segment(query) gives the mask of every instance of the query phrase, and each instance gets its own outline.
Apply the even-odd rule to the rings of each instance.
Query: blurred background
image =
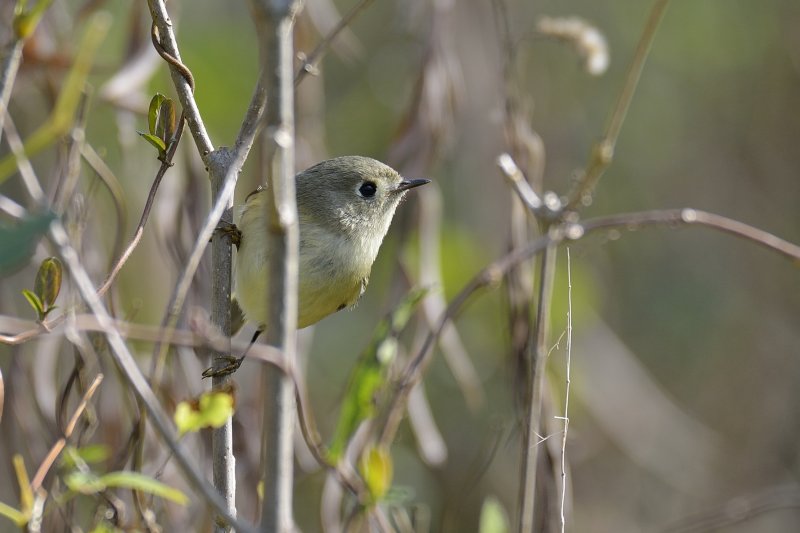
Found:
[[[349,371],[379,322],[412,283],[441,279],[440,298],[447,302],[481,269],[509,251],[514,197],[495,164],[499,154],[509,151],[508,99],[514,124],[527,131],[528,146],[542,146],[526,169],[542,167],[541,189],[566,195],[602,134],[652,5],[652,1],[379,1],[364,9],[297,89],[297,170],[334,155],[359,154],[381,159],[411,177],[429,177],[435,182],[404,202],[374,266],[369,288],[357,307],[324,320],[301,336],[310,402],[325,440],[331,436]],[[570,244],[573,317],[567,531],[796,531],[800,524],[800,273],[795,263],[749,242],[696,226],[596,233]],[[800,234],[800,2],[758,1],[671,2],[662,21],[616,147],[615,158],[581,217],[663,208],[694,207],[736,219],[798,244]],[[404,423],[392,449],[395,471],[391,505],[415,518],[419,531],[477,531],[482,504],[493,497],[515,523],[521,437],[508,307],[515,294],[504,285],[479,293],[456,321],[448,351],[466,366],[459,379],[438,352],[423,381],[434,427],[415,433]],[[54,1],[26,48],[8,111],[23,140],[46,119],[72,60],[88,16],[98,9],[112,13],[112,25],[92,68],[84,136],[116,176],[125,202],[121,227],[110,194],[87,165],[82,165],[78,188],[64,216],[79,237],[82,260],[98,285],[135,226],[159,163],[154,150],[135,133],[146,129],[146,106],[154,92],[175,96],[167,69],[149,44],[149,15],[144,3]],[[112,453],[98,471],[123,468],[136,407],[100,344],[91,358],[55,333],[17,346],[0,345],[0,368],[5,379],[5,405],[0,427],[0,501],[15,505],[19,498],[10,457],[19,452],[33,471],[59,434],[56,420],[68,377],[77,359],[85,360],[88,379],[101,369],[107,376],[78,444],[104,443]],[[246,2],[170,1],[182,57],[196,78],[196,100],[215,146],[232,146],[257,78],[257,46]],[[112,304],[118,318],[156,326],[210,202],[206,176],[190,136],[185,134],[173,168],[167,173],[142,242],[119,276]],[[248,362],[237,375],[236,441],[241,517],[254,517],[260,417],[255,362]],[[565,382],[566,254],[558,253],[545,407],[546,448],[560,448]],[[610,61],[606,72],[592,75],[574,46],[536,31],[542,16],[579,17],[605,35]],[[167,409],[207,387],[199,378],[207,359],[187,347],[171,352],[160,395]],[[326,476],[298,445],[295,516],[302,531],[321,531],[320,501]],[[354,1],[308,0],[297,21],[296,49],[308,54]],[[32,285],[37,265],[54,251],[43,240],[29,264],[0,280],[0,314],[35,319],[19,290]],[[60,142],[33,158],[34,170],[50,195],[65,172],[67,143]],[[207,515],[155,502],[159,524],[200,524]],[[159,440],[148,431],[143,472],[153,476],[168,458]],[[254,151],[240,178],[236,194],[239,203],[262,180]],[[209,270],[204,262],[186,309],[208,308]],[[0,185],[0,193],[25,206],[31,204],[16,174]],[[401,342],[412,354],[428,325],[421,313]],[[79,503],[73,522],[90,531],[96,506]],[[209,434],[184,437],[198,459],[209,454]],[[153,345],[130,342],[147,370]],[[79,301],[68,283],[57,304],[64,310]],[[161,480],[186,489],[171,462]],[[130,504],[123,525],[139,523]],[[9,154],[4,134],[0,159]],[[11,20],[8,2],[2,20]]]

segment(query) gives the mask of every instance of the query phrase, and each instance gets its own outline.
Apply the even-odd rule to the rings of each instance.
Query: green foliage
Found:
[[[99,476],[92,472],[74,471],[64,476],[64,481],[67,487],[72,491],[83,494],[95,494],[110,488],[122,488],[140,491],[183,505],[188,504],[189,500],[187,496],[179,490],[171,487],[152,478],[136,472],[124,471],[113,472]]]
[[[180,402],[176,408],[174,419],[180,435],[190,432],[194,432],[207,427],[216,428],[222,426],[234,413],[234,399],[232,394],[228,392],[212,391],[201,395],[198,400]]]
[[[393,474],[393,464],[391,454],[387,448],[370,446],[362,454],[359,461],[359,469],[369,491],[372,502],[375,503],[381,501],[385,496],[391,485]]]
[[[148,132],[137,131],[137,133],[158,150],[158,159],[166,163],[167,151],[173,142],[178,128],[177,119],[177,107],[174,100],[170,99],[159,93],[156,93],[151,100],[148,112]]]
[[[32,255],[39,240],[48,229],[50,224],[56,216],[50,212],[40,214],[30,215],[12,224],[7,224],[0,222],[0,276],[8,274],[26,262]]]
[[[32,35],[43,15],[53,1],[51,0],[41,0],[37,1],[30,10],[26,10],[27,4],[27,0],[18,0],[15,8],[13,25],[15,33],[18,39],[26,39]]]
[[[110,455],[108,446],[98,444],[96,445],[89,445],[78,448],[71,446],[65,447],[61,459],[61,465],[66,468],[71,469],[77,468],[79,465],[104,462]]]
[[[507,513],[500,502],[496,498],[489,496],[484,501],[481,510],[479,526],[479,533],[508,533],[510,530]]]
[[[12,461],[17,479],[20,495],[20,510],[16,509],[4,503],[0,502],[0,515],[4,516],[12,521],[20,528],[24,527],[30,519],[34,501],[34,497],[23,459],[21,455],[14,454]]]
[[[349,440],[362,422],[374,416],[376,408],[377,395],[385,385],[388,370],[397,353],[397,337],[406,325],[416,307],[427,293],[428,289],[419,288],[411,290],[390,315],[380,322],[376,328],[372,340],[363,353],[353,369],[345,395],[340,415],[328,453],[329,459],[335,463],[340,459]]]
[[[52,310],[56,309],[54,303],[60,291],[62,280],[62,266],[60,261],[56,257],[51,257],[44,260],[41,264],[36,277],[33,291],[23,289],[22,293],[36,312],[39,321],[43,321]]]
[[[72,127],[75,114],[96,54],[105,37],[111,22],[110,17],[107,13],[97,13],[90,18],[88,24],[71,69],[67,76],[52,112],[46,121],[25,140],[24,151],[26,156],[30,157],[48,147],[66,133]],[[18,168],[15,154],[11,154],[0,161],[0,183],[4,182]]]

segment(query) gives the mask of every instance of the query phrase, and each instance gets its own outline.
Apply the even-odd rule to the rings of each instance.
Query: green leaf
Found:
[[[35,248],[43,234],[47,232],[51,222],[55,219],[55,215],[49,211],[42,214],[30,215],[12,224],[7,224],[0,222],[0,276],[8,274],[25,264],[33,254]]]
[[[159,137],[155,135],[139,131],[136,132],[158,150],[160,155],[166,151],[166,145],[163,140]]]
[[[364,451],[359,461],[359,469],[363,477],[368,489],[373,502],[377,502],[382,500],[391,486],[393,474],[393,464],[391,456],[387,448],[381,447],[376,447],[370,446]]]
[[[148,130],[151,135],[157,136],[157,130],[156,126],[158,121],[159,112],[163,101],[167,99],[163,94],[156,93],[151,100],[148,111]]]
[[[413,312],[428,290],[417,288],[409,292],[390,315],[380,322],[376,328],[372,340],[360,357],[351,373],[337,425],[328,452],[328,458],[335,463],[340,459],[350,439],[360,424],[367,419],[374,417],[380,393],[385,386],[388,370],[395,358],[398,346],[397,337],[405,327]]]
[[[61,457],[61,465],[66,468],[73,469],[81,465],[99,463],[105,461],[110,455],[108,446],[100,444],[95,444],[77,448],[70,446],[66,447]]]
[[[162,139],[167,147],[172,142],[175,132],[177,119],[175,102],[171,99],[166,99],[160,104],[159,113],[156,129],[156,135]]]
[[[23,513],[29,515],[33,507],[34,500],[34,496],[30,485],[30,481],[25,466],[23,457],[18,454],[14,454],[12,460],[15,471],[20,492],[20,506]]]
[[[43,14],[53,1],[51,0],[39,0],[30,11],[25,12],[24,8],[25,0],[19,0],[15,11],[16,15],[14,19],[14,27],[16,35],[19,39],[26,39],[34,32]]]
[[[63,268],[61,262],[56,257],[49,257],[42,262],[38,270],[34,286],[34,292],[38,296],[45,314],[52,308],[54,303],[57,298],[60,291],[62,280],[62,272]]]
[[[0,501],[0,516],[4,516],[14,522],[17,527],[22,528],[28,523],[30,516]]]
[[[36,313],[39,321],[43,320],[45,316],[44,308],[39,296],[33,292],[23,288],[22,293]]]
[[[181,505],[185,505],[189,503],[189,498],[181,491],[140,473],[127,471],[120,471],[106,474],[100,477],[100,481],[108,487],[126,488],[136,490],[154,495]]]
[[[508,533],[510,530],[507,514],[499,501],[495,498],[490,496],[485,499],[482,506],[479,524],[479,533]]]
[[[92,472],[72,471],[64,477],[64,482],[70,490],[83,494],[91,495],[105,490],[106,486],[97,475]]]
[[[198,431],[203,428],[209,427],[216,428],[222,426],[234,413],[234,399],[232,393],[212,391],[201,395],[199,400],[190,402],[185,401],[178,404],[175,412],[174,419],[180,435],[190,432]]]
[[[70,490],[84,494],[95,494],[110,488],[122,488],[141,491],[169,500],[185,506],[189,500],[187,496],[179,490],[164,484],[152,478],[136,472],[126,471],[113,472],[99,476],[91,472],[73,471],[64,477],[64,482]]]

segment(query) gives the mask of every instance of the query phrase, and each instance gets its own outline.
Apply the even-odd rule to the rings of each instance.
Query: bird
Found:
[[[298,329],[309,326],[340,310],[354,306],[366,289],[372,266],[398,206],[409,190],[431,182],[426,178],[407,179],[386,164],[365,156],[342,156],[320,162],[296,175],[296,196],[299,232],[298,267]],[[267,285],[268,281],[267,263],[269,255],[265,203],[269,201],[268,192],[263,186],[247,196],[245,203],[238,211],[238,249],[235,262],[235,295],[245,319],[257,326],[253,341],[268,327]]]

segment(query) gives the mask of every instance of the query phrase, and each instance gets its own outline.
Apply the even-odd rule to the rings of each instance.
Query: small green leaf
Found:
[[[28,523],[29,519],[29,515],[26,514],[4,503],[0,502],[0,516],[4,516],[13,522],[14,522],[17,527],[22,528]]]
[[[14,454],[12,460],[15,471],[20,492],[20,503],[21,511],[27,515],[30,513],[33,507],[34,500],[34,496],[30,486],[30,481],[25,466],[23,457],[18,454]]]
[[[171,99],[166,99],[160,104],[159,113],[156,129],[156,135],[162,139],[167,147],[172,141],[175,134],[177,120],[176,107],[175,102]]]
[[[78,448],[71,446],[67,446],[61,456],[61,465],[66,468],[73,469],[79,465],[99,463],[105,461],[110,455],[109,449],[106,445],[98,444],[93,445],[89,445]]]
[[[56,257],[49,257],[42,262],[39,268],[34,285],[34,292],[39,298],[45,314],[50,310],[58,296],[61,287],[62,279],[62,272],[63,268],[61,262]]]
[[[64,477],[64,482],[70,490],[84,494],[95,494],[109,488],[122,488],[141,491],[169,500],[185,506],[189,501],[188,497],[179,490],[164,484],[152,478],[136,472],[126,471],[113,472],[99,476],[91,472],[73,471]]]
[[[201,395],[199,400],[190,402],[185,401],[178,404],[174,415],[174,419],[180,435],[190,432],[198,431],[203,428],[209,427],[216,428],[222,426],[234,413],[234,399],[232,393],[212,391]]]
[[[360,459],[359,464],[359,469],[363,477],[368,489],[373,502],[377,502],[382,500],[391,486],[393,474],[393,464],[391,456],[387,448],[381,447],[376,447],[370,446],[365,450]]]
[[[139,131],[136,132],[158,150],[160,155],[166,151],[166,145],[162,139],[155,135]]]
[[[479,524],[479,533],[508,533],[510,530],[507,513],[499,501],[495,498],[490,496],[485,499],[482,506]]]
[[[128,471],[109,472],[98,479],[108,487],[126,488],[151,494],[182,505],[188,504],[189,498],[181,491],[140,473]]]
[[[166,98],[163,94],[156,93],[150,101],[148,113],[148,119],[149,133],[152,135],[157,136],[156,126],[158,121],[158,117],[161,105]]]
[[[63,479],[65,484],[71,490],[83,494],[94,494],[105,490],[106,486],[97,475],[91,472],[73,471],[66,475]]]
[[[44,307],[38,295],[31,291],[23,288],[22,293],[36,313],[38,321],[44,320],[45,314]]]
[[[14,27],[17,37],[21,39],[25,39],[29,37],[36,28],[43,14],[52,2],[52,0],[38,0],[30,11],[25,12],[25,4],[28,2],[18,1],[15,11]]]

